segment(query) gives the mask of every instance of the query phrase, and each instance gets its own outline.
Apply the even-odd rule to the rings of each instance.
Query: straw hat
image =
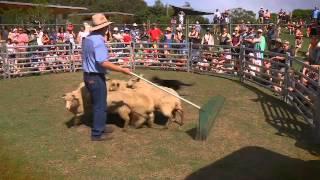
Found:
[[[133,26],[135,27],[139,26],[135,23],[133,23]]]
[[[105,27],[111,24],[113,22],[108,21],[108,19],[101,13],[97,13],[99,14],[94,14],[92,17],[92,22],[93,20],[92,27],[91,26],[90,31],[95,31]]]
[[[178,31],[182,31],[182,28],[181,27],[177,27],[176,30]]]
[[[264,31],[261,29],[259,29],[256,31],[262,33]]]

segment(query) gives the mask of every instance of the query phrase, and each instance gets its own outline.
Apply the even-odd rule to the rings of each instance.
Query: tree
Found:
[[[293,9],[292,16],[292,20],[294,21],[298,21],[300,19],[307,20],[309,23],[311,19],[312,10],[310,9],[295,9],[294,11]]]
[[[240,23],[242,19],[243,20],[246,21],[250,21],[251,23],[255,23],[256,21],[256,14],[252,11],[246,10],[242,8],[235,8],[230,10],[229,10],[232,23]]]

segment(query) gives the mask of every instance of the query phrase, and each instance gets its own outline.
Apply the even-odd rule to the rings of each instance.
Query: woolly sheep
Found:
[[[152,98],[155,106],[155,109],[161,112],[164,116],[168,118],[168,120],[165,126],[167,129],[168,127],[171,122],[175,122],[179,124],[179,125],[183,125],[184,115],[183,110],[180,99],[177,98],[173,96],[168,93],[161,90],[143,81],[140,81],[140,78],[132,77],[127,83],[127,87],[130,88],[143,92],[148,95]],[[176,95],[178,95],[179,94],[175,91],[173,89],[161,86],[163,88]],[[176,121],[177,113],[180,115],[180,122]]]

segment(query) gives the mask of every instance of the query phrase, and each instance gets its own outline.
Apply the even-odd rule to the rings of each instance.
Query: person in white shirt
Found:
[[[37,35],[36,33],[37,41],[38,46],[42,46],[43,44],[43,40],[42,42],[43,36],[43,31],[40,27],[40,30],[39,28],[37,32],[36,30]]]
[[[83,38],[87,37],[89,34],[89,32],[86,32],[84,27],[81,27],[81,29],[79,33],[78,34],[77,38],[78,48],[81,48]]]
[[[185,13],[182,11],[180,11],[178,15],[179,17],[179,25],[183,25],[184,23],[184,19]]]

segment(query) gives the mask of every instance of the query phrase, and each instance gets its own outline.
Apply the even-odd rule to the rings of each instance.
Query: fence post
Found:
[[[289,82],[289,72],[291,61],[292,60],[290,56],[286,55],[286,61],[284,80],[284,87],[282,96],[282,100],[287,103],[288,92]]]
[[[243,45],[240,46],[240,50],[239,65],[239,76],[240,82],[242,82],[243,84],[244,80],[244,72],[243,74],[244,70],[245,54],[245,50]]]
[[[130,54],[131,58],[129,59],[131,59],[130,66],[131,71],[134,71],[135,69],[135,49],[136,43],[134,40],[132,43],[132,47],[130,49]]]
[[[73,52],[74,54],[73,47],[73,46],[70,42],[69,45],[69,61],[70,67],[69,65],[70,69],[70,72],[75,72],[75,69],[73,54],[74,56]]]
[[[187,68],[187,72],[190,72],[191,69],[193,73],[193,71],[191,66],[192,62],[192,53],[193,47],[192,42],[187,42],[188,52]]]
[[[3,60],[4,58],[4,68],[5,78],[11,79],[10,70],[10,64],[9,59],[8,48],[5,42],[3,46],[3,51],[5,55],[4,54]]]

